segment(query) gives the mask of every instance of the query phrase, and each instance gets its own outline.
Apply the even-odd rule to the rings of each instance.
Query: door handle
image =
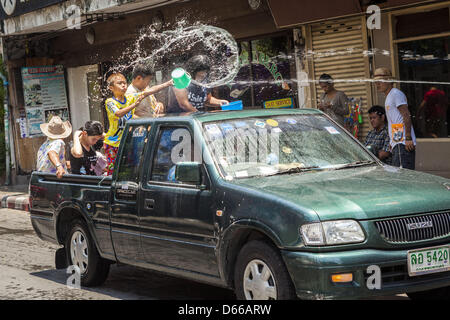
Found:
[[[117,199],[124,200],[135,201],[136,199],[139,188],[137,184],[132,182],[127,182],[123,183],[115,183],[115,195]]]
[[[145,199],[145,209],[152,210],[154,209],[155,204],[155,200],[153,199]]]

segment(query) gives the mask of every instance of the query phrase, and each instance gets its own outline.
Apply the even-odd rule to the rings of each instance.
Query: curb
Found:
[[[18,210],[27,211],[29,212],[29,196],[26,194],[18,194],[14,195],[7,195],[2,197],[1,203],[1,207],[4,208],[14,209]]]

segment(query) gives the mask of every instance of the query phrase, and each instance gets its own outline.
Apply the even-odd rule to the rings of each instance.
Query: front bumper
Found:
[[[375,296],[396,294],[408,292],[422,291],[441,287],[450,286],[450,271],[410,277],[407,271],[407,250],[399,250],[391,251],[370,249],[321,253],[282,251],[282,255],[296,289],[297,295],[300,299],[355,299]],[[380,289],[369,289],[367,283],[374,283],[368,279],[373,273],[368,273],[367,268],[373,265],[378,266],[381,271],[381,284]],[[332,283],[331,275],[339,273],[349,273],[353,273],[353,281],[349,283]]]

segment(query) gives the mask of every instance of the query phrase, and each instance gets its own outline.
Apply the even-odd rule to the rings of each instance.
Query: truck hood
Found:
[[[318,171],[234,180],[233,183],[275,195],[300,206],[312,209],[317,213],[321,221],[350,218],[359,220],[383,218],[418,213],[446,210],[450,210],[450,180],[424,173],[387,166],[378,165],[336,170]]]

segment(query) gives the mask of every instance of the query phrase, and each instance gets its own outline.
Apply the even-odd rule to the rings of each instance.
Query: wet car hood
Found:
[[[233,183],[272,194],[299,205],[314,210],[322,221],[347,218],[359,219],[371,219],[445,210],[450,210],[450,184],[450,180],[424,173],[387,166],[371,166],[335,170],[317,171],[243,179],[236,179]]]

